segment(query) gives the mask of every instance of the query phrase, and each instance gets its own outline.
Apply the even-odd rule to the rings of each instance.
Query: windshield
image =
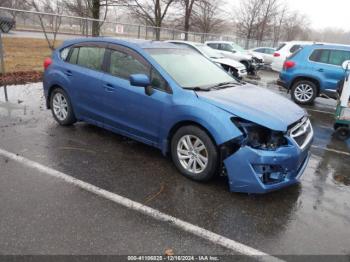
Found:
[[[145,49],[171,77],[183,88],[203,88],[216,85],[227,82],[237,82],[234,78],[229,75],[223,70],[203,56],[193,50],[187,49]]]
[[[236,51],[242,52],[246,52],[246,50],[242,48],[242,47],[238,45],[233,42],[231,44]]]
[[[199,49],[202,53],[211,58],[223,58],[223,56],[217,51],[212,48],[209,47],[203,44],[197,44],[195,45],[197,49]]]

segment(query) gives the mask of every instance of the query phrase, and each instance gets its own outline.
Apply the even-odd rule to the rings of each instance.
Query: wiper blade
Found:
[[[210,85],[209,89],[213,89],[217,90],[226,88],[235,86],[239,86],[243,84],[240,84],[242,83],[236,82],[230,81],[232,82],[225,82],[211,86]]]
[[[210,89],[211,88],[197,87],[183,87],[183,89],[197,91],[209,91]]]

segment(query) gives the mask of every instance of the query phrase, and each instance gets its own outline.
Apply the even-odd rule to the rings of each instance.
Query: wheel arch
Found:
[[[199,123],[195,121],[191,120],[184,120],[174,124],[169,131],[167,137],[167,144],[165,148],[163,150],[164,152],[162,153],[166,154],[170,152],[171,142],[172,138],[177,131],[181,128],[187,126],[195,126],[203,130],[210,138],[213,142],[217,149],[218,149],[217,141],[216,140],[209,130],[206,127]]]
[[[320,87],[321,85],[320,80],[317,79],[313,77],[305,76],[298,76],[296,77],[292,80],[290,87],[289,88],[289,89],[293,89],[292,88],[298,81],[302,81],[304,80],[309,81],[315,84],[317,89],[317,97],[320,93]]]

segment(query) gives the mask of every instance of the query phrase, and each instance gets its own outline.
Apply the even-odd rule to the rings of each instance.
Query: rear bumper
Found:
[[[310,156],[309,149],[311,145],[311,140],[309,145],[303,150],[296,146],[292,145],[281,148],[275,151],[266,151],[253,149],[247,146],[243,147],[224,161],[225,166],[229,182],[230,192],[236,192],[262,194],[281,189],[290,186],[299,182],[308,164]]]
[[[280,79],[279,78],[276,82],[277,85],[287,89],[289,89],[289,88],[288,84],[284,81]]]

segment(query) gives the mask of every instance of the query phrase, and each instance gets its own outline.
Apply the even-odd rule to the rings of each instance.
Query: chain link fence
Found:
[[[89,18],[22,10],[0,7],[0,28],[3,33],[5,60],[5,67],[8,72],[35,70],[42,70],[42,62],[44,58],[50,55],[52,49],[57,46],[63,41],[67,39],[81,37],[92,37],[97,28],[100,36],[106,36],[120,38],[146,39],[153,40],[184,40],[187,33],[188,41],[203,42],[210,40],[217,40],[232,41],[242,46],[245,46],[246,40],[233,35],[210,34],[194,32],[186,32],[175,28],[155,27],[136,24],[129,24],[110,21],[97,20]],[[260,42],[261,41],[250,40],[250,48],[257,46],[273,46],[273,41]]]

